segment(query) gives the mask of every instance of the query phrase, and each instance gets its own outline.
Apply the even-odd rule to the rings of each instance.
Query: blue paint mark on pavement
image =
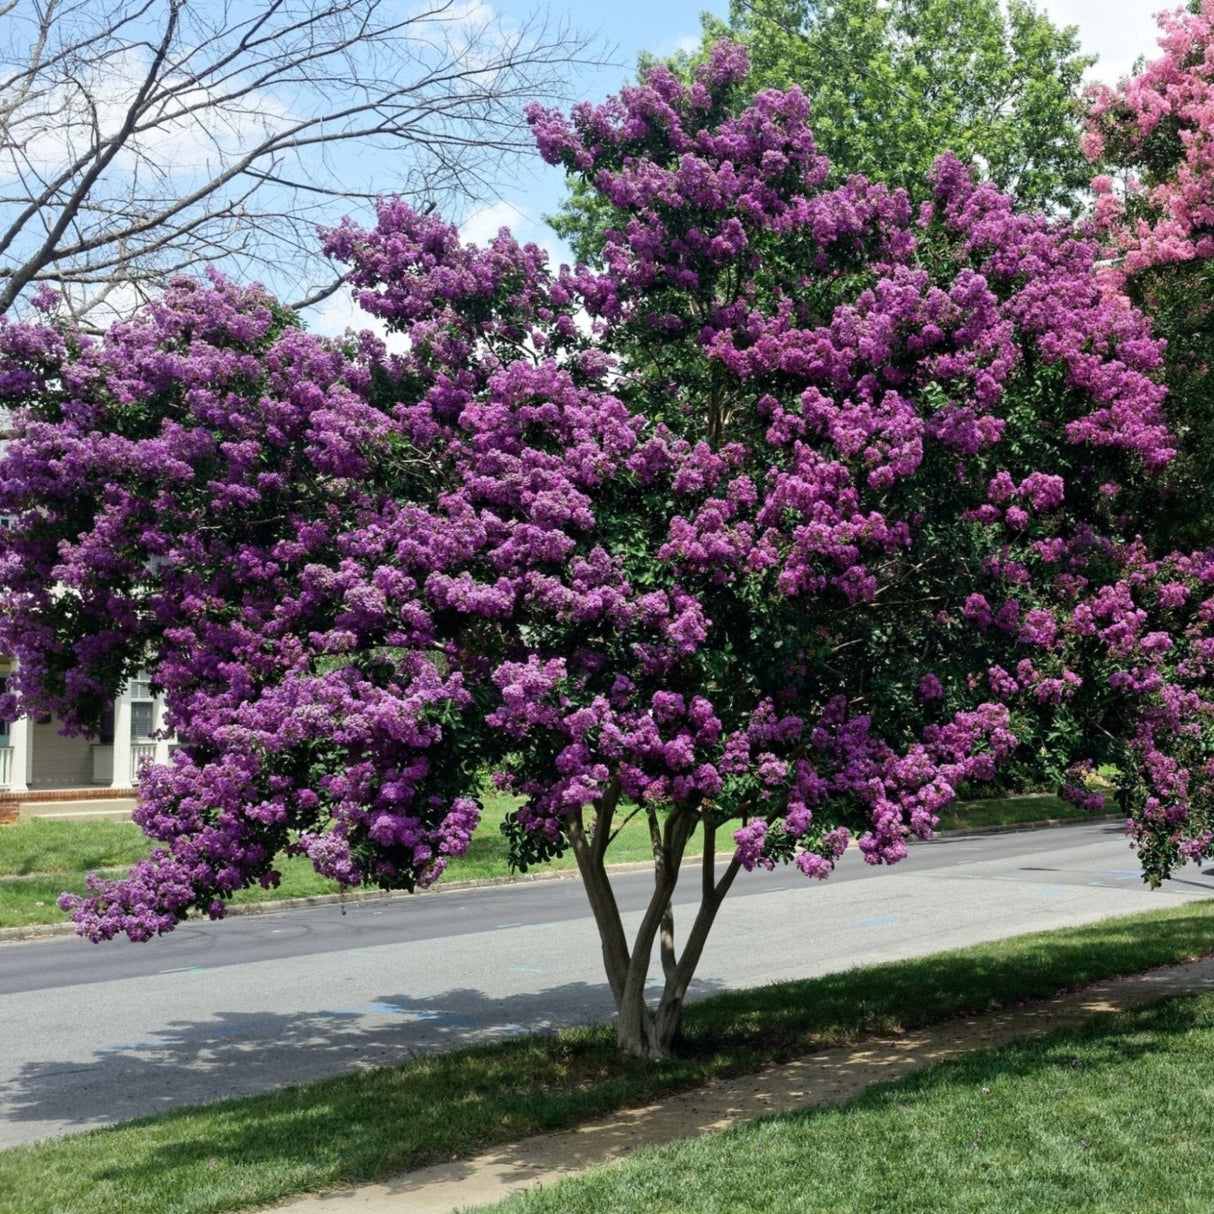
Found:
[[[883,916],[862,920],[857,923],[857,927],[873,927],[886,925],[895,922],[897,918],[896,914],[888,914]]]
[[[372,1001],[355,1007],[341,1010],[336,1014],[357,1015],[404,1015],[417,1019],[435,1020],[443,1018],[443,1013],[429,1009],[423,1010],[405,1008],[397,1004],[383,1001]]]
[[[374,1001],[350,1008],[323,1011],[317,1014],[327,1018],[335,1018],[372,1015],[387,1015],[413,1022],[430,1022],[456,1027],[474,1027],[474,1020],[431,1009],[414,1009],[383,1001]]]

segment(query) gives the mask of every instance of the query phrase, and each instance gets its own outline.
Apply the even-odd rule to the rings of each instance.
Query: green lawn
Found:
[[[939,833],[987,827],[1004,827],[1033,824],[1045,821],[1076,821],[1092,818],[1087,811],[1050,794],[1029,794],[955,802],[942,811],[938,828]]]
[[[146,853],[149,841],[132,823],[105,821],[81,822],[64,822],[33,820],[0,827],[0,878],[45,873],[72,873],[129,865]]]
[[[36,820],[0,827],[0,928],[66,922],[56,905],[57,896],[64,891],[85,892],[85,874],[94,871],[105,877],[122,877],[129,866],[147,853],[150,841],[131,823],[102,821],[88,822],[59,822],[51,820]],[[296,858],[282,863],[283,883],[275,890],[246,889],[235,897],[236,902],[260,901],[335,892],[336,884],[317,875],[306,859]]]
[[[146,853],[148,841],[133,824],[107,821],[71,822],[39,820],[0,827],[0,928],[63,922],[55,902],[61,891],[83,892],[85,874],[93,870],[114,878]],[[1054,797],[1028,796],[965,802],[953,807],[941,818],[940,831],[1064,818],[1082,818],[1086,814]],[[452,860],[446,880],[497,878],[509,875],[506,841],[499,829],[504,816],[519,802],[495,793],[487,797],[484,813],[467,855]],[[250,889],[236,894],[234,903],[262,902],[337,892],[336,884],[316,874],[305,858],[293,858],[281,862],[282,883],[274,890]],[[651,854],[647,828],[639,814],[623,827],[608,853],[613,864],[648,860]],[[576,866],[569,852],[547,867],[559,870]],[[699,837],[694,835],[688,848],[688,858],[700,855]]]
[[[1172,999],[1032,1041],[976,1053],[870,1090],[847,1105],[773,1117],[636,1156],[487,1208],[485,1214],[598,1214],[610,1211],[645,1211],[649,1214],[804,1214],[811,1211],[897,1214],[963,1211],[967,1214],[1024,1214],[1028,1211],[1106,1214],[1208,1214],[1214,1198],[1214,1145],[1208,1132],[1210,1091],[1214,1091],[1214,994]]]
[[[499,829],[507,813],[520,803],[520,799],[494,794],[485,797],[482,817],[466,855],[452,860],[444,880],[460,880],[503,877],[509,875],[506,840]],[[609,857],[612,863],[643,861],[653,858],[648,829],[642,816],[638,814],[622,827],[610,847]],[[544,867],[559,870],[576,868],[576,863],[570,851]],[[688,847],[688,855],[700,855],[701,849],[697,835]]]
[[[417,1059],[410,1063],[170,1114],[0,1153],[0,1214],[92,1214],[99,1210],[139,1214],[218,1214],[472,1154],[492,1144],[563,1126],[820,1047],[908,1029],[953,1015],[978,1013],[1093,981],[1208,954],[1214,941],[1214,900],[1082,927],[1028,936],[929,957],[718,996],[688,1005],[685,1052],[657,1068],[617,1057],[610,1027],[601,1026]],[[884,1166],[885,1130],[867,1122],[847,1167],[866,1167],[873,1193],[899,1192],[901,1163]],[[946,1143],[935,1126],[921,1136],[910,1123],[906,1152],[924,1151],[919,1171],[939,1167],[960,1133],[966,1150],[987,1122],[957,1121]],[[1206,1109],[1189,1102],[1176,1105],[1178,1135],[1204,1136]],[[812,1189],[822,1168],[813,1157],[802,1161],[800,1192]],[[1008,1209],[1055,1211],[1074,1207],[1031,1200]],[[1188,1191],[1209,1202],[1203,1173],[1186,1173],[1194,1182]],[[960,1203],[904,1207],[924,1211],[985,1209]],[[1135,1072],[1123,1092],[1139,1094],[1147,1072]],[[1200,1095],[1211,1089],[1204,1070],[1195,1070],[1192,1081]],[[1107,1157],[1115,1141],[1092,1131],[1090,1138]],[[990,1144],[988,1155],[1012,1150],[1009,1139]],[[1054,1126],[1052,1108],[1043,1108],[1041,1125]],[[646,1208],[628,1201],[599,1210]],[[1125,1060],[1151,1052],[1135,1043]],[[881,1208],[840,1202],[836,1210]],[[1060,1104],[1047,1083],[1044,1098],[1050,1106]],[[1137,1209],[1187,1209],[1144,1204]],[[1208,1043],[1198,1052],[1214,1059]]]

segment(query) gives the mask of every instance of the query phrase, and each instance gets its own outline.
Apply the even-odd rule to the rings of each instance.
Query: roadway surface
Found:
[[[613,1011],[580,881],[567,879],[467,889],[191,924],[147,944],[92,945],[72,937],[0,946],[0,1148],[232,1095],[403,1060],[418,1053],[607,1018]],[[1074,924],[1214,895],[1214,880],[1191,868],[1155,892],[1143,886],[1137,862],[1117,825],[1084,824],[1039,831],[940,840],[914,846],[908,859],[892,869],[869,869],[852,850],[827,883],[809,882],[794,870],[740,874],[717,919],[691,997],[951,948],[1035,930]],[[615,885],[627,926],[635,928],[652,877],[640,872],[617,875]],[[693,899],[697,882],[686,872],[682,896]]]

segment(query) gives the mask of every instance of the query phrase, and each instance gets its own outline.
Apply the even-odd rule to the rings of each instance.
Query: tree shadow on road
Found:
[[[607,1019],[613,1009],[607,985],[578,982],[531,993],[491,999],[475,989],[456,989],[420,998],[391,993],[358,1004],[299,1014],[228,1012],[197,1020],[173,1020],[151,1033],[94,1050],[91,1062],[48,1059],[25,1064],[3,1094],[3,1117],[15,1128],[26,1122],[39,1136],[92,1127],[229,1097],[250,1095],[289,1084],[398,1064],[429,1054]],[[694,983],[692,995],[700,998],[721,988],[714,982]],[[28,1137],[18,1129],[7,1136],[10,1144]]]

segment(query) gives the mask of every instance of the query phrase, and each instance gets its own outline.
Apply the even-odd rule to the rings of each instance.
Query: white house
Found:
[[[14,804],[67,802],[131,797],[145,761],[167,762],[173,740],[155,736],[163,718],[163,703],[151,694],[146,676],[134,679],[115,700],[97,736],[89,738],[63,736],[59,719],[24,717],[14,721],[0,721],[0,822],[13,815]],[[13,660],[0,656],[0,691],[14,667]],[[0,408],[0,454],[7,442],[8,415]],[[7,524],[7,518],[0,515],[0,526]]]
[[[151,694],[146,678],[137,678],[127,685],[106,714],[99,735],[89,738],[63,736],[59,719],[23,717],[13,722],[0,721],[0,793],[15,794],[8,799],[23,799],[33,793],[38,800],[80,799],[119,794],[130,795],[138,782],[140,768],[146,761],[167,762],[173,743],[169,738],[155,736],[163,718],[163,703]],[[0,684],[8,676],[12,663],[0,658]]]

